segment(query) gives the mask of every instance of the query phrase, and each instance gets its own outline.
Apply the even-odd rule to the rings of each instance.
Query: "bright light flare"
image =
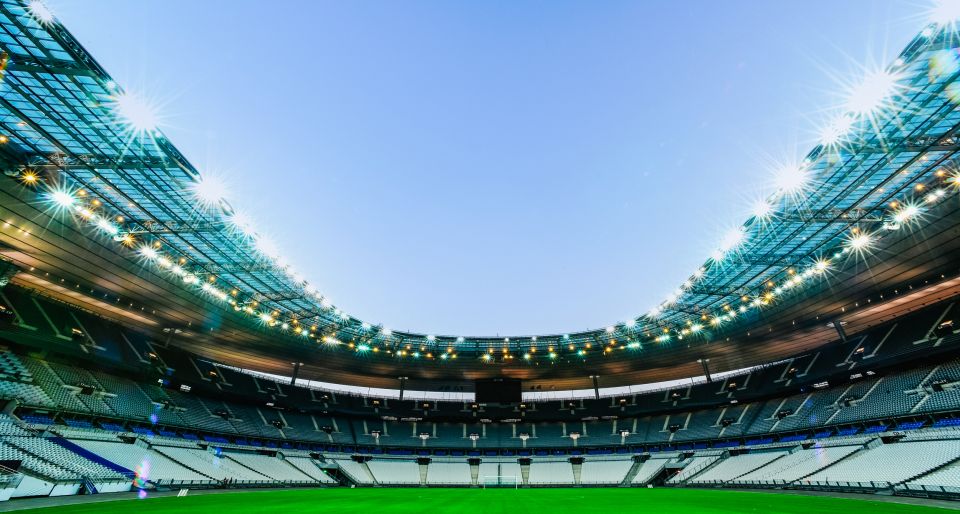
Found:
[[[720,242],[719,250],[725,254],[739,247],[743,243],[746,238],[746,233],[743,227],[737,227],[726,232]]]
[[[752,207],[752,215],[758,219],[763,220],[769,219],[774,209],[773,205],[769,201],[765,200],[757,200]]]
[[[829,261],[821,258],[815,261],[813,269],[817,272],[822,273],[828,269],[830,265]]]
[[[774,177],[774,181],[777,189],[786,194],[796,194],[802,192],[808,185],[810,178],[810,172],[805,167],[797,165],[786,165],[778,169]]]
[[[266,237],[258,237],[255,242],[255,248],[262,254],[267,257],[277,259],[280,255],[278,248],[273,241]]]
[[[205,207],[212,207],[220,205],[225,200],[229,193],[229,188],[224,180],[217,176],[212,174],[205,174],[197,177],[196,181],[191,184],[190,188],[191,192],[195,199]]]
[[[905,223],[915,218],[920,214],[920,210],[918,206],[906,204],[894,214],[893,218],[896,223],[901,224]]]
[[[858,252],[863,252],[869,249],[873,244],[873,239],[870,234],[863,232],[859,232],[848,239],[849,248]]]
[[[38,175],[34,172],[29,170],[21,173],[19,179],[22,183],[28,186],[33,186],[37,184],[40,180]]]
[[[44,25],[52,24],[55,20],[54,14],[45,3],[40,0],[31,0],[27,6],[29,12],[32,18]]]
[[[131,133],[135,135],[140,135],[151,132],[157,129],[160,121],[155,108],[147,99],[134,93],[127,92],[123,92],[113,98],[112,106],[116,114]]]
[[[55,190],[49,194],[51,199],[59,208],[68,209],[72,207],[76,204],[76,199],[71,192],[64,190]]]
[[[232,227],[239,233],[249,237],[254,237],[256,233],[252,218],[242,211],[236,211],[229,217],[229,221]]]
[[[960,0],[938,0],[930,10],[928,14],[929,21],[940,26],[948,26],[953,24],[960,20]]]
[[[821,144],[828,146],[833,146],[843,142],[852,127],[854,120],[851,116],[845,114],[835,118],[825,125],[821,130],[819,136]]]
[[[884,102],[888,102],[898,92],[898,83],[902,77],[902,74],[884,70],[878,70],[867,73],[861,82],[852,87],[847,98],[846,105],[847,109],[856,115],[868,116],[883,107]]]
[[[116,235],[119,233],[119,229],[112,223],[108,220],[104,218],[99,218],[101,219],[96,220],[96,225],[102,230],[106,232],[111,235]]]
[[[139,249],[139,253],[145,257],[149,259],[155,259],[159,256],[157,250],[152,247],[153,246],[145,245]]]

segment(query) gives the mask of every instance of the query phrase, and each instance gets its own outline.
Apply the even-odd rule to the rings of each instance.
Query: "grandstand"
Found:
[[[958,234],[960,38],[953,20],[926,26],[887,69],[888,85],[878,108],[845,114],[843,133],[820,142],[805,158],[802,172],[816,177],[800,203],[780,189],[767,206],[777,215],[755,214],[742,225],[736,250],[712,255],[670,300],[627,322],[592,331],[512,337],[462,337],[394,331],[350,317],[264,252],[231,221],[236,213],[225,201],[199,207],[181,190],[202,176],[157,127],[138,126],[109,104],[127,100],[121,88],[58,20],[36,2],[0,1],[0,46],[3,50],[0,107],[0,220],[0,341],[0,501],[113,493],[161,493],[202,489],[364,489],[380,488],[543,489],[586,488],[629,489],[764,489],[960,500],[960,238]],[[481,390],[492,385],[521,391],[483,400]],[[861,250],[882,245],[883,257]]]

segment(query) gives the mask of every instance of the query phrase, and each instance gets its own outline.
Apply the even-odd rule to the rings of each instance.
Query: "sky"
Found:
[[[158,104],[164,132],[199,170],[226,180],[231,205],[249,214],[303,276],[351,316],[396,330],[449,335],[513,335],[559,333],[598,328],[644,314],[683,282],[716,247],[723,233],[748,217],[752,203],[771,192],[776,163],[799,159],[816,143],[819,129],[844,101],[844,86],[863,74],[863,67],[887,65],[924,25],[925,0],[685,1],[406,1],[46,0],[51,10],[122,86]]]

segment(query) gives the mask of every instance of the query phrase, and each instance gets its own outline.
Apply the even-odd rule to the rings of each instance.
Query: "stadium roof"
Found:
[[[9,248],[2,253],[22,266],[44,271],[32,284],[76,282],[77,288],[156,315],[153,329],[193,330],[222,356],[242,349],[270,354],[254,342],[295,350],[298,359],[311,350],[352,355],[376,369],[375,357],[406,361],[452,361],[547,366],[602,357],[624,361],[648,359],[660,352],[729,340],[777,317],[795,321],[797,312],[817,313],[806,318],[811,324],[843,298],[859,298],[938,275],[945,280],[957,272],[951,258],[958,172],[954,166],[960,127],[960,57],[955,24],[944,20],[929,24],[888,67],[868,71],[850,88],[848,101],[823,131],[819,145],[776,171],[778,191],[754,207],[754,215],[728,234],[706,260],[670,297],[638,317],[582,333],[476,337],[392,331],[377,323],[358,320],[334,306],[288,266],[270,241],[252,231],[252,223],[222,199],[222,186],[196,169],[158,129],[160,117],[146,95],[119,86],[40,2],[1,1],[0,44],[6,55],[0,98],[0,156],[4,163],[4,216],[11,216],[0,240]],[[860,277],[856,287],[835,288],[851,277]],[[384,374],[394,373],[396,364],[378,368]],[[882,276],[881,270],[897,266],[901,271]],[[193,309],[203,322],[183,313]]]

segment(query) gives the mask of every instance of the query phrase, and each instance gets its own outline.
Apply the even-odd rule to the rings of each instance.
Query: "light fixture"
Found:
[[[720,252],[725,254],[728,252],[737,248],[742,244],[746,237],[746,233],[744,227],[737,227],[727,231],[721,240],[719,248]]]
[[[107,233],[111,235],[116,235],[119,233],[119,229],[108,220],[104,218],[100,218],[96,221],[96,225],[102,230]]]
[[[139,253],[145,257],[149,259],[155,259],[158,257],[158,253],[156,249],[149,245],[144,245],[139,248]]]
[[[265,256],[274,259],[278,258],[280,255],[278,248],[271,239],[260,235],[254,242],[255,249]]]
[[[785,194],[795,194],[804,190],[807,186],[809,178],[809,171],[803,166],[789,164],[779,168],[775,174],[774,179],[775,184],[778,190]]]
[[[828,269],[830,264],[828,260],[820,258],[816,260],[814,264],[814,269],[818,272],[823,272]],[[793,279],[796,280],[798,279]]]
[[[860,83],[856,85],[850,90],[846,103],[846,108],[855,115],[870,115],[882,107],[884,102],[896,93],[898,82],[902,75],[886,70],[867,71]]]
[[[48,195],[52,203],[64,208],[75,208],[77,222],[90,224],[113,236],[114,240],[126,245],[161,267],[172,271],[187,284],[201,283],[197,289],[224,299],[228,296],[224,291],[205,282],[206,273],[197,276],[186,270],[199,270],[199,263],[191,262],[185,257],[160,256],[158,247],[141,245],[141,240],[130,235],[141,230],[135,223],[105,212],[109,207],[109,202],[100,203],[95,199],[83,198],[83,191],[78,192],[76,199],[70,192],[51,190]],[[706,325],[718,325],[754,308],[759,308],[782,296],[784,291],[797,287],[805,280],[812,282],[812,277],[829,269],[831,260],[819,259],[801,266],[793,264],[797,269],[791,268],[769,274],[775,281],[762,291],[737,291],[733,294],[749,293],[743,305],[736,305],[726,314],[715,315],[709,312],[693,311],[699,322],[694,325],[694,319],[684,319],[682,309],[670,310],[665,322],[673,325],[655,339],[661,342],[699,332]],[[905,77],[898,71],[884,71],[867,72],[863,81],[850,89],[846,105],[848,112],[831,120],[820,134],[821,143],[828,146],[844,142],[852,128],[866,127],[868,118],[886,105],[894,106],[891,102],[906,85],[899,80]],[[777,171],[778,195],[771,196],[768,200],[756,202],[751,208],[754,218],[767,219],[779,209],[783,199],[780,195],[802,191],[821,168],[813,166],[813,162],[805,161],[799,166],[785,166]],[[119,89],[109,83],[104,85],[115,95],[107,102],[112,102],[117,119],[134,132],[153,131],[158,123],[156,112],[144,98],[126,93],[118,93]],[[950,179],[938,185],[932,182],[917,184],[915,194],[922,194],[912,199],[917,204],[897,203],[888,206],[886,219],[888,227],[896,231],[902,224],[922,218],[923,209],[919,205],[936,202],[945,195]],[[865,251],[882,242],[886,234],[867,224],[873,233],[855,231],[847,238],[825,252],[838,266],[841,261],[840,256],[857,251]],[[263,250],[268,241],[255,235],[251,220],[245,215],[227,210],[227,220],[240,232],[250,237],[262,254],[280,261],[274,263],[284,269],[290,279],[300,283],[303,279],[291,269],[283,266],[275,247]],[[190,186],[198,200],[207,205],[220,205],[226,194],[224,184],[215,177],[204,176]],[[715,261],[720,261],[730,252],[742,245],[748,235],[753,236],[758,227],[752,223],[750,232],[742,226],[727,233],[713,256]],[[960,0],[942,0],[931,13],[931,20],[941,26],[952,25],[960,18]],[[289,328],[290,324],[280,321],[290,314],[271,310],[272,314],[267,314],[263,311],[267,306],[258,307],[252,302],[253,308],[243,302],[243,310],[274,326]],[[706,270],[701,266],[681,288],[670,295],[666,302],[650,311],[651,318],[660,314],[666,306],[673,305],[682,294],[691,294],[694,280],[702,277]],[[53,16],[41,1],[35,0],[27,2],[29,14],[39,20],[53,21]],[[338,309],[330,311],[341,319],[336,321],[346,334],[361,328],[368,331],[370,324],[365,322],[348,325],[340,320],[350,321],[350,317]],[[599,337],[597,332],[576,336],[569,342],[569,336],[562,336],[572,352],[578,347],[590,348],[587,336]],[[300,284],[310,297],[325,309],[333,309],[332,302],[304,284]],[[943,75],[939,70],[944,66],[935,62],[938,54],[954,58],[953,52],[933,49],[935,54],[931,59],[929,74]],[[835,155],[816,149],[809,158],[820,164],[831,164]],[[38,176],[21,168],[17,177],[23,184],[32,184],[40,180]],[[637,321],[630,319],[604,329],[609,335],[621,329],[634,327]],[[642,339],[639,333],[623,331],[630,348],[641,346],[633,338]],[[525,359],[531,359],[537,348],[529,347],[526,353],[517,353]],[[392,345],[385,344],[373,351],[395,352]],[[918,60],[910,63],[910,74],[919,73],[914,64],[925,64]],[[908,69],[902,59],[898,60],[895,70]],[[503,347],[504,361],[515,356]],[[393,333],[388,329],[381,329],[382,336],[389,336]],[[444,338],[444,347],[454,347],[449,339]],[[491,350],[483,356],[487,360],[495,357]],[[397,350],[396,356],[408,355],[407,350]],[[943,178],[947,172],[942,169],[937,172],[937,177]],[[310,335],[308,331],[297,328],[297,334]],[[643,342],[657,335],[643,334]],[[549,350],[550,359],[556,357],[552,346]],[[924,35],[929,38],[934,32],[929,28]],[[577,353],[584,356],[588,350],[580,349]],[[556,337],[546,341],[557,345]],[[436,338],[432,336],[422,336],[433,342]],[[464,343],[464,338],[458,336],[457,343]],[[933,83],[935,78],[927,76],[928,82]],[[325,321],[330,313],[321,313]],[[183,259],[175,266],[172,260]],[[408,354],[416,357],[419,353],[414,351]],[[6,136],[0,135],[0,142],[5,141]],[[510,343],[510,338],[504,338],[504,343]],[[420,351],[427,351],[421,344]],[[714,263],[705,264],[710,268]]]
[[[19,180],[24,184],[30,186],[36,185],[39,181],[39,176],[34,172],[30,170],[24,170],[19,176]]]
[[[820,131],[820,142],[827,146],[832,146],[837,144],[843,140],[852,127],[854,120],[849,114],[844,114],[835,118],[826,124]]]
[[[938,0],[928,13],[928,17],[929,21],[940,26],[947,26],[956,23],[960,18],[960,1],[956,0]]]
[[[848,245],[853,250],[861,252],[869,248],[872,244],[872,239],[871,235],[863,231],[860,231],[848,239]]]
[[[757,218],[761,220],[767,220],[770,216],[773,210],[773,205],[769,201],[765,200],[758,200],[753,204],[752,209],[752,215]]]
[[[69,191],[60,189],[50,192],[50,197],[54,202],[58,206],[65,209],[68,209],[75,205],[76,199]]]
[[[40,0],[31,0],[27,6],[30,14],[36,21],[44,25],[50,24],[56,19],[53,13],[45,3]]]
[[[212,207],[219,206],[226,198],[229,192],[227,184],[218,176],[214,174],[205,174],[196,176],[194,181],[190,186],[190,190],[194,199],[198,201],[203,207]],[[248,231],[250,228],[250,221],[246,220],[246,226]],[[245,220],[241,219],[242,223]]]
[[[893,219],[898,223],[904,223],[916,217],[920,213],[920,209],[916,205],[906,204],[894,214]]]
[[[127,91],[113,97],[111,105],[122,124],[124,124],[129,132],[133,135],[138,136],[156,130],[159,124],[159,119],[154,108],[146,99],[139,95]]]
[[[240,233],[248,237],[255,237],[255,230],[252,219],[245,213],[241,211],[234,211],[232,215],[228,219],[233,228]]]

